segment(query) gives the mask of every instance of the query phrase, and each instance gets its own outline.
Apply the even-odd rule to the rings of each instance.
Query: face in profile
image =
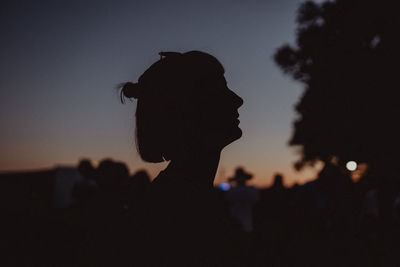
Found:
[[[223,73],[220,73],[209,78],[195,90],[194,99],[190,108],[196,116],[193,116],[189,123],[194,131],[192,132],[196,137],[198,144],[205,148],[214,148],[221,149],[241,137],[242,133],[241,129],[239,127],[239,116],[238,109],[243,103],[243,99],[229,89]]]

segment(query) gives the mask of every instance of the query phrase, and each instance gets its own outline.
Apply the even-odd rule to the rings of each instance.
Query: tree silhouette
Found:
[[[299,170],[307,165],[312,165],[319,160],[327,162],[335,158],[340,165],[351,159],[368,163],[371,168],[380,169],[389,166],[397,168],[396,160],[399,149],[399,132],[396,118],[400,114],[397,93],[397,82],[399,58],[399,42],[396,40],[399,22],[393,2],[368,0],[336,0],[317,4],[311,1],[303,3],[298,10],[296,46],[284,45],[277,50],[274,59],[284,72],[305,85],[305,90],[296,108],[299,117],[294,123],[294,134],[288,144],[301,147],[301,157],[294,166]]]

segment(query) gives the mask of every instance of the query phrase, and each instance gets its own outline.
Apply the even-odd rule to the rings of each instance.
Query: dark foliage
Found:
[[[398,168],[395,162],[399,148],[399,129],[397,119],[400,107],[397,96],[398,86],[397,77],[399,50],[397,38],[399,19],[394,2],[369,0],[336,0],[319,4],[309,1],[302,4],[298,11],[297,24],[298,22],[296,46],[284,45],[275,53],[275,61],[284,72],[305,85],[305,91],[296,107],[299,117],[294,123],[294,132],[289,145],[301,146],[302,155],[295,167],[299,170],[306,165],[311,165],[319,160],[327,162],[336,157],[340,165],[351,159],[367,163],[373,169],[381,169],[389,167]]]

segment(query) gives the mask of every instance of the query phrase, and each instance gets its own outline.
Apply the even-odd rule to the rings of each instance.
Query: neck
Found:
[[[167,172],[171,172],[179,174],[184,175],[184,177],[201,186],[213,187],[215,177],[218,167],[220,156],[221,150],[217,150],[213,151],[206,151],[194,153],[183,157],[172,160],[171,161],[166,170]]]

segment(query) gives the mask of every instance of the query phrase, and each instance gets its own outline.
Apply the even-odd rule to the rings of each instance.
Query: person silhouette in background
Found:
[[[83,206],[85,202],[86,202],[96,194],[99,190],[98,186],[96,182],[97,175],[96,170],[93,166],[91,161],[87,159],[81,159],[77,167],[79,174],[83,177],[83,181],[74,185],[72,192],[75,201],[74,205],[75,204]]]
[[[125,194],[129,179],[129,171],[127,167],[124,163],[115,161],[111,159],[103,159],[99,164],[96,170],[95,178],[99,189],[89,200],[84,207],[84,218],[87,231],[78,253],[79,253],[78,266],[116,266],[121,265],[120,253],[119,251],[125,242],[121,237],[121,232],[126,229],[125,203],[126,205]]]
[[[231,239],[229,220],[224,217],[224,210],[216,197],[213,185],[221,154],[223,148],[241,137],[242,132],[239,126],[238,109],[243,103],[242,99],[228,88],[224,75],[224,68],[214,56],[200,51],[191,51],[186,53],[160,52],[161,58],[142,74],[137,83],[128,82],[122,85],[121,98],[133,98],[137,100],[136,117],[136,138],[138,152],[143,160],[149,162],[158,162],[169,161],[167,168],[161,172],[150,185],[142,211],[132,216],[134,221],[133,229],[140,229],[132,235],[130,258],[138,266],[235,266],[239,264],[238,259],[231,257],[238,254],[240,250]]]
[[[238,167],[235,172],[235,176],[228,180],[237,184],[227,192],[227,198],[230,203],[230,209],[232,218],[238,222],[241,230],[247,232],[252,232],[253,228],[253,206],[258,202],[259,198],[259,191],[255,187],[246,185],[246,182],[252,178],[252,175],[244,171],[244,168]]]

